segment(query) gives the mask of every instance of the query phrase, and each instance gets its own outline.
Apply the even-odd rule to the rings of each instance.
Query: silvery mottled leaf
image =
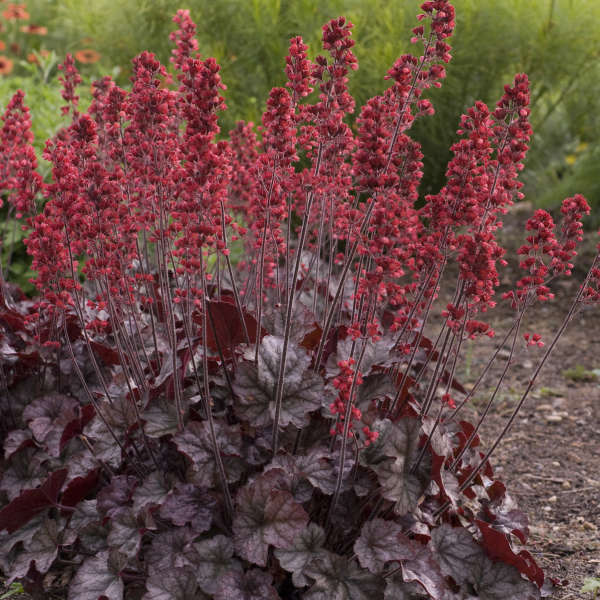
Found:
[[[414,554],[408,542],[408,538],[402,533],[402,528],[397,522],[376,518],[363,524],[361,532],[354,545],[354,551],[362,567],[366,568],[373,573],[379,573],[384,569],[385,562],[410,559]]]
[[[159,438],[165,435],[171,435],[177,433],[178,424],[176,406],[172,403],[162,403],[156,402],[143,411],[141,418],[144,423],[144,431],[150,438]]]
[[[404,581],[409,582],[416,581],[428,592],[428,597],[432,600],[449,600],[453,595],[445,579],[440,566],[433,555],[428,545],[424,545],[409,539],[409,543],[413,551],[413,557],[409,560],[402,562],[402,573]]]
[[[109,561],[109,551],[104,551],[85,560],[81,567],[77,571],[69,587],[68,600],[123,600],[124,585],[119,573],[118,566]]]
[[[192,570],[188,568],[179,567],[151,573],[146,582],[146,587],[147,591],[142,598],[142,600],[208,600],[208,596],[198,589],[196,578]]]
[[[9,500],[12,500],[19,496],[22,491],[36,488],[43,480],[45,472],[42,468],[41,464],[48,456],[31,447],[26,447],[11,457],[10,461],[4,472],[0,481],[0,491],[4,491],[7,495]]]
[[[194,483],[203,487],[212,487],[218,483],[217,469],[212,447],[208,422],[193,421],[188,423],[183,431],[175,435],[173,439],[179,451],[187,456],[192,463],[192,468],[195,473]],[[239,425],[233,425],[229,426],[216,422],[214,424],[218,447],[222,456],[228,481],[232,483],[239,479],[242,450],[242,440]]]
[[[388,397],[394,398],[396,392],[390,374],[386,372],[372,374],[363,378],[363,383],[359,386],[357,396],[356,404],[364,413],[368,409],[370,402],[374,399]]]
[[[113,513],[112,517],[109,521],[109,534],[107,540],[109,547],[116,549],[129,558],[135,557],[139,552],[141,541],[141,535],[140,530],[133,512],[130,507],[123,507]]]
[[[245,573],[238,571],[230,571],[226,573],[219,579],[217,591],[214,596],[214,600],[279,600],[280,597],[272,585],[272,576],[267,572],[256,569],[252,569]]]
[[[148,565],[148,572],[161,572],[176,567],[188,566],[189,562],[186,556],[191,547],[191,543],[196,536],[189,527],[179,527],[166,530],[156,535],[152,540],[150,547],[146,550],[144,558]]]
[[[310,583],[303,574],[304,567],[312,560],[317,558],[322,551],[322,547],[325,541],[325,532],[320,526],[314,523],[310,523],[307,528],[300,532],[296,539],[292,548],[288,549],[276,549],[274,553],[280,564],[287,571],[293,573],[293,582],[296,587],[302,587]]]
[[[175,525],[180,526],[190,524],[196,533],[201,533],[210,529],[216,504],[214,498],[203,489],[193,484],[188,484],[178,483],[172,491],[168,495],[160,510],[160,516],[165,519],[170,519]]]
[[[141,485],[134,490],[133,497],[133,511],[137,517],[143,509],[161,506],[166,498],[169,490],[161,474],[155,471],[148,475]]]
[[[217,535],[217,536],[197,542],[192,545],[191,549],[186,552],[186,557],[194,569],[198,583],[202,590],[208,594],[215,594],[217,590],[219,578],[225,573],[229,571],[242,571],[242,565],[237,559],[233,558],[234,549],[233,544],[233,540],[223,535]]]
[[[296,480],[306,479],[316,488],[320,489],[325,494],[330,495],[334,493],[339,469],[339,452],[330,453],[326,448],[317,446],[310,449],[306,455],[279,455],[274,458],[270,466],[266,466],[265,470],[272,468],[282,468]],[[349,487],[348,478],[354,465],[353,457],[347,455],[344,465],[343,491]]]
[[[499,561],[492,561],[482,553],[478,566],[473,572],[473,586],[477,593],[480,600],[539,600],[541,596],[537,587],[522,577],[520,573],[515,567]]]
[[[384,595],[384,600],[426,600],[427,597],[422,587],[415,583],[404,583],[400,574],[396,574],[386,578],[386,587]]]
[[[452,577],[457,584],[461,585],[468,581],[473,583],[473,574],[479,567],[483,552],[481,547],[477,544],[468,530],[462,527],[453,527],[448,524],[443,524],[431,530],[431,545],[444,575]]]
[[[429,436],[433,430],[433,436],[430,437],[430,443],[433,450],[438,456],[451,456],[453,448],[450,435],[446,433],[444,423],[438,423],[436,427],[436,418],[427,415],[422,421],[422,431]]]
[[[102,488],[97,495],[97,507],[100,512],[107,516],[111,516],[113,512],[119,509],[128,503],[137,484],[137,478],[127,475],[118,475],[111,478],[110,483]]]
[[[11,576],[19,578],[24,577],[27,573],[33,560],[35,563],[35,567],[39,573],[45,574],[49,569],[56,557],[58,552],[58,547],[61,542],[63,525],[56,520],[47,517],[41,523],[32,537],[24,546],[24,550],[18,554],[11,566]]]
[[[286,549],[292,547],[297,536],[305,527],[308,521],[308,516],[301,505],[294,500],[290,492],[281,488],[282,471],[272,470],[260,476],[239,490],[236,497],[237,510],[233,522],[235,548],[240,556],[260,566],[266,565],[269,546]]]
[[[374,467],[384,461],[388,458],[384,451],[386,446],[386,442],[391,433],[395,425],[388,419],[376,420],[370,427],[372,431],[378,432],[378,438],[367,447],[362,449],[359,455],[359,463],[366,467]]]
[[[368,570],[360,568],[355,560],[350,560],[346,557],[337,555],[330,552],[324,552],[305,567],[304,574],[315,582],[303,596],[304,600],[383,600],[385,581],[382,577],[372,575]]]
[[[251,362],[245,362],[239,365],[234,383],[234,390],[239,399],[234,404],[235,411],[239,418],[248,421],[251,425],[259,427],[272,424],[275,413],[274,396],[284,338],[273,336],[265,336],[260,344],[258,366]],[[279,426],[284,427],[291,423],[300,429],[308,423],[307,413],[320,409],[323,396],[323,379],[308,368],[311,360],[304,349],[294,344],[288,346],[284,378],[284,387]]]
[[[396,502],[395,511],[399,514],[405,514],[412,511],[417,505],[419,499],[429,484],[430,460],[430,454],[426,452],[416,471],[412,474],[411,470],[419,454],[419,440],[421,433],[419,420],[411,418],[404,418],[391,427],[384,442],[383,453],[387,458],[378,464],[374,468],[382,488],[382,494],[385,498]]]
[[[4,457],[6,461],[14,454],[28,445],[33,446],[32,432],[28,429],[17,429],[9,432],[6,436],[4,443]]]
[[[368,341],[367,346],[362,358],[359,369],[363,377],[367,377],[375,366],[382,367],[386,367],[391,365],[399,359],[393,349],[396,342],[392,337],[383,337],[376,342]],[[338,341],[336,353],[329,360],[334,362],[337,367],[339,361],[349,359],[353,343],[353,339],[349,336],[343,340]],[[355,346],[354,354],[355,360],[360,353],[363,341],[357,340]],[[331,364],[328,360],[328,368]]]
[[[84,434],[93,447],[94,456],[112,467],[117,468],[121,462],[121,449],[114,439],[106,426],[100,418],[96,417],[89,422],[84,429]],[[118,425],[114,431],[118,437],[122,431]]]

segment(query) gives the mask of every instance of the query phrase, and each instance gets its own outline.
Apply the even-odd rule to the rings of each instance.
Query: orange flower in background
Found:
[[[38,64],[39,64],[39,60],[35,53],[29,53],[27,56],[27,61],[31,63]],[[42,58],[46,58],[50,55],[50,51],[45,49],[41,49],[38,53]]]
[[[93,49],[84,49],[79,51],[75,52],[74,56],[76,60],[84,64],[88,64],[98,62],[101,55]]]
[[[7,75],[11,73],[13,69],[13,62],[8,57],[0,55],[0,75]]]
[[[5,49],[6,47],[5,43],[1,40],[0,41],[0,51]]]
[[[38,25],[32,24],[28,24],[30,25],[25,25],[20,27],[20,31],[26,33],[38,35],[47,35],[48,31],[46,27]]]
[[[18,20],[26,20],[30,18],[29,14],[26,10],[25,4],[11,4],[2,12],[2,16],[6,19],[11,21]]]

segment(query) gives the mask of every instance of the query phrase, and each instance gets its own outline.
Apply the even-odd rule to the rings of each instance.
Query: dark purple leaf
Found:
[[[161,506],[167,496],[169,489],[163,477],[160,473],[155,471],[148,475],[141,485],[135,489],[132,497],[134,514],[137,516],[145,509],[150,509]]]
[[[115,511],[129,502],[131,498],[137,482],[136,477],[125,475],[119,475],[112,478],[109,484],[101,489],[97,496],[98,510],[107,516],[111,516]]]
[[[172,403],[165,403],[155,402],[144,411],[141,417],[144,422],[144,430],[147,435],[152,438],[159,438],[165,435],[171,435],[177,432],[178,424],[176,406]]]
[[[106,426],[99,417],[94,418],[85,426],[84,431],[85,436],[92,445],[94,456],[114,468],[118,468],[121,462],[121,449],[114,439]],[[121,430],[118,426],[114,431],[118,435]],[[125,421],[121,424],[125,427]]]
[[[322,549],[326,537],[323,529],[315,523],[309,523],[308,527],[301,531],[297,537],[292,548],[288,549],[276,549],[274,553],[280,564],[287,571],[293,573],[293,582],[296,587],[302,587],[310,583],[308,579],[304,576],[303,571],[307,564],[318,557],[320,553],[324,552]]]
[[[74,543],[77,538],[80,534],[85,535],[85,530],[101,527],[102,516],[97,512],[97,500],[93,500],[83,501],[78,504],[77,509],[71,515],[68,527],[65,533],[64,543],[69,545]]]
[[[391,376],[387,373],[384,372],[372,374],[364,379],[358,390],[357,400],[356,404],[363,412],[367,412],[368,407],[372,400],[377,399],[381,399],[385,397],[394,397],[396,392]]]
[[[264,469],[281,468],[296,481],[306,479],[316,488],[320,489],[325,494],[329,495],[334,494],[339,466],[339,452],[330,453],[328,449],[316,446],[310,449],[306,455],[279,455],[274,458],[271,464]],[[349,488],[348,477],[353,469],[354,463],[352,457],[347,457],[344,466],[344,474],[342,491]]]
[[[107,550],[85,560],[76,573],[69,587],[68,600],[123,600],[124,585],[119,573],[119,567],[109,555]]]
[[[541,596],[539,590],[531,583],[523,578],[517,569],[505,563],[491,560],[483,554],[477,569],[473,574],[473,586],[480,600],[539,600]]]
[[[217,593],[219,581],[225,573],[243,573],[242,565],[240,561],[233,557],[233,539],[220,535],[216,537],[200,541],[194,545],[194,554],[191,558],[192,563],[196,570],[197,577],[200,585],[204,591],[210,594]]]
[[[363,524],[361,532],[354,545],[354,551],[362,567],[366,568],[373,573],[379,573],[384,569],[385,563],[391,561],[406,560],[413,557],[413,550],[408,542],[408,538],[402,533],[402,527],[393,521],[376,518]]]
[[[37,571],[44,575],[49,569],[56,557],[58,552],[58,547],[61,542],[63,524],[53,519],[46,517],[38,527],[34,535],[24,546],[23,551],[18,554],[11,566],[11,576],[21,578],[25,576],[33,562]]]
[[[212,538],[202,540],[193,544],[191,550],[186,553],[186,557],[196,573],[198,583],[204,592],[211,595],[216,593],[219,579],[223,574],[229,571],[242,571],[242,563],[233,557],[234,549],[232,539],[222,535],[218,535]]]
[[[10,501],[16,498],[22,491],[36,488],[43,480],[45,474],[45,470],[42,464],[48,459],[47,455],[33,447],[26,446],[12,456],[7,468],[4,472],[0,484],[0,491],[5,491]]]
[[[218,588],[213,600],[278,600],[280,597],[272,585],[272,575],[258,569],[252,569],[245,573],[237,571],[231,571],[224,574],[219,580]]]
[[[67,469],[62,469],[52,473],[39,488],[24,491],[0,511],[0,531],[5,529],[10,533],[15,531],[46,508],[51,506],[55,506],[57,501],[58,495],[67,475]]]
[[[4,456],[7,461],[15,453],[28,446],[33,447],[34,443],[32,439],[32,435],[29,429],[18,429],[9,432],[4,442]]]
[[[162,571],[156,571],[151,574],[146,581],[146,587],[147,591],[141,600],[209,600],[207,596],[199,590],[194,573],[188,568],[181,567],[169,569]]]
[[[434,600],[448,600],[453,597],[452,593],[445,579],[440,566],[433,555],[428,545],[424,545],[411,540],[410,543],[414,553],[413,558],[402,562],[402,573],[404,581],[409,582],[416,581],[428,592],[428,597]]]
[[[374,467],[375,472],[382,487],[382,495],[387,499],[395,502],[395,512],[399,514],[405,514],[412,511],[417,505],[421,496],[429,484],[430,474],[431,454],[427,451],[413,474],[412,469],[419,454],[419,441],[421,433],[420,423],[417,419],[409,418],[404,418],[387,429],[387,434],[383,444],[382,453],[387,457]]]
[[[300,504],[296,502],[290,492],[282,488],[282,470],[272,470],[261,475],[238,491],[236,499],[237,510],[233,521],[234,541],[237,552],[245,559],[260,566],[266,566],[269,545],[282,549],[292,548],[296,538],[308,523],[308,516]]]
[[[88,404],[80,408],[80,415],[69,422],[65,427],[62,433],[59,444],[59,452],[61,452],[70,439],[82,433],[85,427],[95,415],[95,410],[92,404]]]
[[[211,320],[210,318],[207,334],[207,344],[209,348],[218,353],[219,347],[226,357],[230,357],[235,347],[241,343],[245,342],[242,322],[237,309],[235,305],[229,302],[221,301],[211,301],[209,305]],[[256,342],[257,328],[257,323],[254,317],[248,313],[244,312],[244,319],[251,343]],[[200,324],[202,323],[202,316],[195,312],[193,316],[194,321]]]
[[[198,485],[208,488],[218,484],[218,478],[216,462],[214,458],[208,424],[205,422],[191,421],[183,431],[175,435],[173,439],[179,451],[184,454],[190,459],[195,476],[193,481]],[[233,425],[232,426],[215,423],[215,429],[219,450],[223,458],[228,481],[232,484],[239,479],[241,472],[242,441],[239,426]]]
[[[315,582],[302,598],[306,600],[383,600],[385,581],[382,577],[372,575],[368,570],[360,568],[354,560],[328,552],[324,552],[308,564],[304,570],[304,575],[310,578]]]
[[[415,583],[405,583],[402,579],[401,574],[396,574],[386,579],[386,587],[384,595],[384,600],[426,600],[427,597],[422,587]]]
[[[76,477],[69,482],[65,489],[61,498],[61,505],[70,507],[75,506],[95,489],[97,484],[99,472],[99,467],[89,472],[87,476],[83,477]]]
[[[461,585],[467,582],[473,582],[473,573],[479,566],[483,552],[481,547],[475,541],[471,533],[465,527],[453,527],[447,524],[443,524],[431,530],[431,546],[444,575],[452,577],[457,584]]]
[[[109,521],[109,532],[107,542],[111,549],[115,549],[129,558],[134,558],[139,552],[141,541],[141,532],[131,508],[127,507],[123,507],[112,514],[112,518]]]
[[[160,572],[171,568],[188,566],[189,562],[187,556],[190,552],[191,548],[190,544],[196,536],[188,527],[180,527],[167,530],[155,536],[152,540],[151,547],[145,552],[145,559],[151,572]]]
[[[369,342],[363,356],[360,366],[360,370],[364,378],[368,376],[375,367],[384,368],[390,366],[398,360],[398,355],[393,349],[397,341],[391,337],[384,337],[375,342]],[[351,336],[349,336],[338,342],[337,349],[335,358],[330,356],[330,361],[335,361],[336,368],[339,361],[348,359],[354,342]]]
[[[70,421],[79,417],[79,403],[71,397],[61,394],[48,394],[35,400],[24,409],[23,418],[28,424],[29,428],[32,432],[34,437],[39,443],[44,445],[50,455],[56,457],[60,455],[60,442],[65,428]]]
[[[172,491],[170,492],[160,510],[160,516],[165,519],[170,519],[176,526],[182,526],[190,523],[195,533],[201,533],[210,529],[212,522],[213,514],[215,510],[216,502],[213,497],[204,490],[192,484],[188,484],[178,483]]]
[[[238,417],[257,427],[266,426],[273,422],[275,411],[274,396],[283,342],[283,337],[265,336],[260,345],[258,365],[250,361],[242,363],[238,368],[234,384],[234,390],[239,399],[233,404]],[[304,349],[292,344],[288,349],[284,377],[284,386],[280,420],[280,425],[284,427],[291,423],[300,429],[308,423],[307,413],[320,409],[323,398],[323,380],[309,368],[311,359]]]

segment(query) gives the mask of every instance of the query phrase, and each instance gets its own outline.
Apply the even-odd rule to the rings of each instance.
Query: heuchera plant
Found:
[[[65,107],[73,122],[47,142],[45,158],[52,163],[52,183],[44,184],[36,173],[28,112],[19,91],[3,115],[0,184],[13,211],[26,216],[39,297],[32,301],[3,279],[0,300],[0,371],[3,456],[0,463],[0,566],[10,581],[21,580],[38,597],[67,587],[70,600],[304,599],[309,600],[455,599],[518,600],[541,598],[552,586],[526,549],[527,521],[494,475],[488,459],[515,418],[562,331],[580,308],[600,302],[600,257],[596,259],[554,339],[549,341],[511,418],[487,452],[481,451],[478,431],[511,364],[509,359],[477,425],[460,419],[460,413],[496,359],[496,352],[468,394],[455,378],[464,340],[494,334],[484,317],[494,303],[504,251],[494,236],[509,205],[520,196],[518,177],[530,137],[528,77],[516,75],[493,111],[479,101],[462,116],[444,188],[417,207],[422,155],[418,143],[407,135],[412,123],[435,110],[423,92],[443,84],[455,11],[447,0],[425,1],[412,40],[422,53],[401,56],[386,75],[391,85],[362,108],[353,129],[344,121],[355,105],[347,89],[348,72],[357,68],[349,22],[337,18],[323,26],[323,55],[310,62],[302,38],[292,38],[286,63],[287,85],[271,91],[258,135],[251,123],[239,123],[227,141],[218,137],[217,113],[225,108],[218,64],[198,56],[194,24],[185,10],[177,12],[172,62],[176,79],[147,51],[133,61],[132,91],[121,90],[108,76],[94,83],[90,111],[79,113],[76,86],[81,81],[69,56],[62,67]],[[534,304],[551,299],[550,280],[570,273],[588,203],[579,195],[564,201],[561,225],[540,209],[527,223],[528,239],[520,250],[523,277],[506,297],[515,311],[514,324],[501,341],[517,353],[519,345],[544,345],[538,334],[524,331],[524,315]],[[452,301],[438,310],[436,300],[443,277],[457,272]],[[34,200],[41,190],[47,201],[37,213]],[[426,325],[437,314],[437,328]]]

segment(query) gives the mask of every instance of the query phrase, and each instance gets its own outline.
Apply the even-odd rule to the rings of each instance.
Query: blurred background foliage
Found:
[[[320,52],[320,27],[331,18],[343,15],[353,22],[359,70],[351,74],[350,87],[359,107],[370,97],[381,92],[387,86],[383,77],[398,55],[412,51],[410,28],[414,27],[420,1],[358,0],[105,0],[31,0],[11,4],[3,0],[0,4],[0,104],[3,108],[18,87],[25,90],[33,118],[37,149],[64,124],[58,108],[62,105],[56,67],[68,51],[75,55],[85,81],[80,90],[82,108],[89,104],[89,83],[107,72],[126,88],[129,84],[131,58],[143,50],[151,50],[168,66],[171,47],[168,36],[173,29],[172,16],[178,8],[189,8],[197,26],[201,55],[215,57],[221,65],[228,108],[219,121],[225,135],[240,118],[258,123],[271,86],[285,83],[283,67],[290,37],[301,34],[310,47],[311,58]],[[523,177],[527,197],[534,205],[554,209],[566,195],[583,192],[600,215],[600,162],[600,1],[592,0],[455,0],[457,19],[456,34],[451,40],[454,59],[448,66],[448,76],[441,90],[432,90],[430,96],[436,109],[436,116],[419,120],[411,134],[422,143],[425,160],[425,173],[421,193],[434,193],[441,187],[460,115],[479,98],[492,106],[516,72],[527,72],[532,83],[532,122],[534,134]],[[12,19],[2,16],[9,6],[23,7],[29,19]],[[1,70],[7,59],[11,62],[9,73]],[[35,24],[39,31],[22,29]]]

